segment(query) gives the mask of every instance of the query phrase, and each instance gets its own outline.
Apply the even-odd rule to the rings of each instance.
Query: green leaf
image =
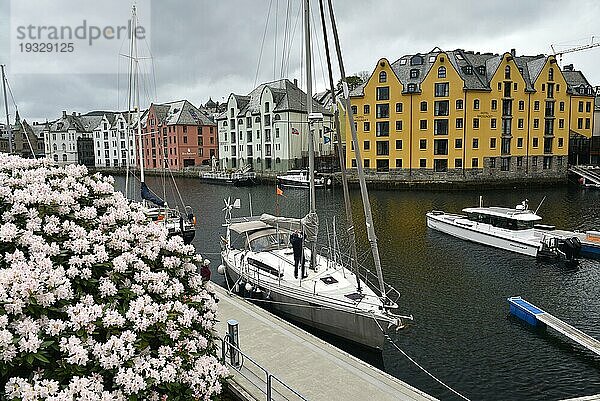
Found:
[[[50,362],[47,357],[42,354],[38,353],[32,355],[38,360],[45,363],[50,363]]]

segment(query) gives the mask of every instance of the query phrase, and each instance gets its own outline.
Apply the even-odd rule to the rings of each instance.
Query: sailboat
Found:
[[[342,163],[344,194],[352,251],[350,256],[340,254],[335,233],[333,237],[333,246],[321,247],[317,252],[318,219],[315,194],[314,125],[324,119],[320,113],[312,113],[312,93],[309,0],[304,0],[304,22],[307,94],[307,112],[309,128],[309,165],[310,211],[304,218],[277,217],[265,214],[259,216],[233,217],[232,211],[241,207],[238,199],[234,203],[227,199],[224,206],[226,234],[222,239],[221,264],[218,271],[226,276],[226,282],[229,289],[244,294],[293,320],[371,349],[382,349],[385,339],[385,330],[403,327],[406,319],[412,320],[412,316],[402,316],[396,313],[400,296],[399,292],[384,282],[364,176],[362,168],[358,170],[368,235],[377,271],[376,275],[358,265],[348,190]],[[295,277],[294,253],[290,243],[290,236],[299,232],[304,236],[303,253],[308,267],[306,277]],[[330,13],[343,82],[345,78],[332,6],[329,1]],[[333,82],[327,40],[324,34],[330,78],[330,84],[333,89]],[[347,85],[345,95],[346,109],[350,114]],[[323,0],[320,0],[321,18],[324,26]],[[354,148],[358,150],[356,133],[353,129]],[[357,165],[361,168],[360,154],[356,153]],[[343,163],[342,151],[338,145],[338,154]],[[339,138],[339,116],[337,112],[337,133]]]
[[[140,195],[143,203],[150,202],[155,207],[148,207],[145,211],[147,217],[151,220],[158,224],[162,224],[167,228],[169,236],[177,235],[182,237],[185,244],[190,244],[195,236],[195,231],[196,218],[191,207],[185,204],[183,211],[169,207],[167,203],[153,192],[147,185],[145,181],[145,176],[142,140],[142,119],[140,113],[140,92],[138,83],[139,65],[139,58],[137,52],[137,43],[136,36],[134,33],[131,37],[131,54],[128,56],[130,60],[130,74],[129,89],[130,101],[133,97],[133,113],[129,112],[129,125],[131,128],[131,117],[134,112],[136,121],[138,156],[140,168]],[[133,27],[132,32],[136,32],[137,24],[136,5],[133,5],[132,12],[132,21]],[[130,158],[128,154],[127,161],[127,167],[126,186],[125,193],[128,193],[129,172],[130,168],[129,163]]]

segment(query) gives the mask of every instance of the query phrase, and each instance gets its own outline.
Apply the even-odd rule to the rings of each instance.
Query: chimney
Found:
[[[74,117],[76,116],[76,112],[73,111],[72,114],[73,118]]]
[[[298,87],[298,82],[297,78],[294,78],[293,82],[294,84],[294,86]]]
[[[516,55],[516,49],[514,48],[512,48],[510,52],[513,57],[517,56]]]
[[[569,65],[565,65],[563,70],[566,71],[574,71],[574,65],[572,64],[567,64]]]
[[[67,113],[64,109],[62,112],[62,118],[66,118],[67,114]]]

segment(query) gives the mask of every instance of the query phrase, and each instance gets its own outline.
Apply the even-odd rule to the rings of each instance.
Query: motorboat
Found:
[[[485,207],[481,204],[477,207],[470,207],[462,210],[464,214],[453,214],[440,211],[431,211],[426,214],[427,223],[428,227],[462,239],[538,258],[563,258],[567,260],[573,260],[578,257],[581,246],[580,240],[576,237],[566,238],[553,234],[546,230],[535,228],[542,219],[536,212],[529,209],[527,199],[514,208],[498,207]]]
[[[278,175],[277,178],[278,185],[295,188],[309,188],[310,181],[309,172],[308,170],[289,170],[288,172],[282,175]],[[325,187],[326,182],[324,177],[319,176],[315,174],[314,182],[315,188],[321,188]]]

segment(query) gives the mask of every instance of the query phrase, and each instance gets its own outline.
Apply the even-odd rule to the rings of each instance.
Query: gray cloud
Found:
[[[588,42],[597,27],[596,22],[600,16],[600,3],[592,0],[576,1],[543,0],[521,1],[464,0],[458,1],[337,0],[335,4],[347,72],[371,70],[378,59],[384,56],[392,61],[405,54],[428,51],[437,46],[443,49],[463,48],[467,50],[501,52],[516,48],[518,54],[550,53],[552,43],[577,45]],[[271,2],[271,13],[258,76],[258,83],[280,77],[287,0],[230,0],[224,1],[152,0],[151,46],[155,74],[146,76],[142,99],[146,102],[153,100],[161,102],[185,98],[197,104],[211,98],[221,101],[231,92],[246,94],[254,85],[263,33]],[[113,109],[126,107],[126,74],[88,74],[70,75],[48,74],[19,74],[12,70],[9,79],[22,116],[40,120],[56,118],[63,109],[83,112],[94,109]],[[563,64],[572,63],[584,72],[591,84],[600,84],[599,48],[563,56]],[[290,0],[290,26],[297,23],[286,76],[301,80],[302,70],[300,59],[302,40],[301,21],[295,22],[300,0]],[[10,63],[6,58],[8,44],[7,1],[0,3],[0,61]],[[119,58],[117,54],[94,54],[94,61],[126,71],[127,61]],[[315,52],[314,57],[316,89],[323,89],[323,53]],[[279,9],[277,20],[277,53],[274,57],[275,7]],[[149,7],[148,1],[138,0],[139,7]],[[153,65],[147,62],[143,69],[151,72]],[[32,7],[41,0],[21,0],[30,2]]]

